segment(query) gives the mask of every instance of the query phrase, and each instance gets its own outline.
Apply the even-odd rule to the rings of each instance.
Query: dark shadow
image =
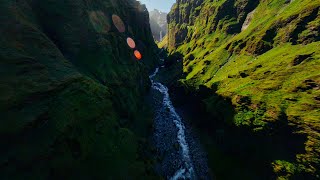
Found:
[[[319,8],[320,7],[316,8],[310,13],[311,14],[305,17],[297,24],[296,29],[292,32],[291,36],[291,40],[292,44],[296,45],[296,44],[300,43],[298,42],[299,40],[299,34],[303,32],[306,28],[307,30],[306,25],[307,27],[308,23],[316,19],[318,14]],[[317,37],[313,37],[317,40],[319,40],[319,36]]]
[[[183,64],[180,62],[182,62],[183,56],[181,53],[177,52],[174,53],[168,56],[164,59],[164,64],[166,68],[179,64]]]
[[[246,126],[236,126],[234,123],[236,112],[236,107],[232,105],[231,100],[221,96],[215,93],[219,84],[214,84],[212,87],[200,86],[196,89],[190,88],[184,84],[177,82],[169,84],[169,89],[170,95],[175,107],[181,111],[189,124],[196,130],[203,143],[207,148],[210,163],[212,170],[218,179],[232,179],[237,176],[238,178],[244,177],[248,179],[272,179],[276,178],[272,168],[272,161],[281,160],[297,164],[296,155],[305,153],[305,143],[307,140],[306,134],[298,134],[299,128],[290,124],[284,110],[276,121],[268,123],[262,130],[254,131],[253,129],[259,127],[254,125]],[[241,99],[240,103],[245,103],[248,111],[252,101],[248,97]],[[310,178],[307,174],[301,173],[296,173],[293,178]],[[169,62],[165,69],[173,67],[177,68],[178,66]],[[226,169],[226,167],[233,172],[239,173],[236,176]],[[171,70],[164,70],[165,74]],[[182,68],[178,71],[182,72]],[[164,76],[171,76],[167,74]]]
[[[241,8],[236,8],[235,3],[237,2],[234,0],[229,0],[224,3],[220,6],[216,16],[215,17],[216,22],[217,22],[222,19],[226,19],[236,21],[236,23],[232,23],[234,24],[228,26],[226,30],[227,34],[233,34],[240,33],[241,31],[242,26],[246,19],[247,15],[257,7],[259,3],[259,1],[253,0],[249,0],[245,3],[243,5]],[[215,27],[214,25],[213,29],[217,29],[215,28],[221,29],[221,27]],[[239,14],[243,14],[240,17]]]
[[[181,53],[177,52],[174,53],[170,55],[168,55],[168,53],[164,48],[159,55],[160,59],[162,59],[161,63],[159,67],[159,76],[157,76],[158,80],[164,84],[168,87],[172,86],[177,80],[183,78],[184,74],[183,73],[183,56]]]

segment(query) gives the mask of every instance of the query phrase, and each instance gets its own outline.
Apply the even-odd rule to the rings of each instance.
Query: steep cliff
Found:
[[[153,34],[154,39],[157,41],[162,41],[162,39],[167,33],[167,13],[159,11],[160,10],[155,9],[154,10],[149,12],[150,16],[150,22],[151,30]],[[161,38],[160,36],[161,33]]]
[[[218,176],[231,179],[241,176],[250,179],[265,177],[314,179],[320,176],[320,78],[320,2],[308,0],[195,0],[177,0],[168,16],[169,31],[168,36],[168,49],[170,53],[182,54],[183,58],[183,75],[179,84],[189,90],[194,89],[201,94],[205,94],[202,101],[210,118],[198,118],[195,123],[201,124],[202,130],[207,128],[210,138],[220,139],[208,147],[210,159],[213,170]]]
[[[148,11],[136,0],[66,0],[62,1],[42,0],[23,0],[15,1],[5,0],[0,3],[0,93],[0,109],[1,115],[0,140],[0,179],[118,179],[153,176],[149,172],[150,161],[140,154],[146,149],[144,139],[147,135],[151,119],[143,103],[143,97],[149,87],[148,70],[157,64],[154,54],[156,49],[150,29]],[[138,61],[127,44],[127,36],[135,39],[136,49],[142,53],[142,59]]]

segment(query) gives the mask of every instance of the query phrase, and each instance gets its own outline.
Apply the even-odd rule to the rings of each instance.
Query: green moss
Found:
[[[157,44],[158,46],[158,48],[165,48],[167,46],[168,40],[168,36],[166,35],[163,39],[162,41]]]
[[[305,134],[306,139],[301,148],[307,150],[303,153],[297,154],[295,158],[290,159],[295,168],[304,166],[296,171],[290,164],[280,165],[288,169],[282,175],[278,174],[278,178],[287,178],[303,174],[307,174],[314,178],[319,172],[315,167],[319,166],[319,133],[319,84],[320,80],[319,67],[319,36],[318,27],[320,2],[308,0],[303,0],[288,2],[284,0],[268,1],[234,1],[228,0],[212,2],[208,0],[201,3],[182,3],[179,8],[176,4],[175,10],[169,13],[169,19],[168,48],[171,53],[178,52],[184,55],[183,70],[186,76],[181,81],[195,89],[201,85],[218,88],[213,90],[213,97],[205,100],[210,113],[215,118],[233,125],[240,129],[249,129],[253,132],[269,132],[271,126],[281,133],[282,128],[274,127],[274,123],[285,122],[286,127],[295,126],[293,133]],[[216,101],[217,95],[231,100],[235,113],[223,112]],[[249,12],[253,12],[251,20],[245,30],[241,30],[242,24]],[[181,20],[175,19],[180,14],[186,14],[186,9],[190,10],[195,17],[188,16]],[[187,25],[188,33],[182,32]],[[280,158],[278,162],[286,162]],[[192,53],[194,59],[189,58]],[[249,101],[242,102],[245,98]],[[221,116],[225,118],[217,118]]]
[[[64,1],[59,2],[31,0],[17,3],[6,1],[0,4],[0,23],[3,36],[0,41],[1,46],[0,53],[0,111],[2,115],[0,130],[1,140],[0,179],[49,179],[124,179],[130,177],[135,179],[143,177],[147,178],[155,176],[151,168],[152,163],[145,161],[149,157],[142,153],[148,151],[149,145],[145,140],[149,135],[152,115],[149,108],[145,105],[143,99],[149,86],[148,72],[157,62],[155,55],[156,48],[148,24],[149,19],[139,2],[123,0],[117,1]],[[113,13],[121,17],[126,26],[126,33],[119,33],[113,25],[109,24]],[[133,51],[127,46],[126,41],[128,35],[136,41],[137,47],[143,55],[143,60],[137,61],[133,56]]]

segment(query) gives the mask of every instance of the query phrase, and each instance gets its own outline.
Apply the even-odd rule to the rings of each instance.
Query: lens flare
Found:
[[[99,11],[92,11],[88,13],[90,14],[89,15],[90,21],[93,26],[93,27],[96,31],[96,32],[104,34],[109,32],[109,31],[111,27],[110,21],[103,12]]]
[[[142,57],[141,53],[137,50],[135,50],[134,53],[135,56],[139,61]]]
[[[113,14],[112,16],[112,20],[115,26],[118,30],[118,31],[122,33],[125,32],[125,26],[123,22],[119,16]]]
[[[127,39],[127,43],[130,48],[134,49],[136,46],[135,42],[132,38],[128,37]]]

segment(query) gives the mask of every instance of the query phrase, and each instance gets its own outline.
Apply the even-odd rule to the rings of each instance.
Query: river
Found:
[[[151,89],[152,103],[155,112],[154,125],[154,132],[153,141],[158,153],[159,160],[156,169],[163,177],[174,180],[179,179],[210,179],[207,164],[206,155],[202,149],[200,144],[193,135],[190,127],[186,127],[186,124],[174,107],[170,99],[168,88],[164,85],[154,79],[159,71],[158,67],[153,74],[149,76],[152,83],[152,91]]]

